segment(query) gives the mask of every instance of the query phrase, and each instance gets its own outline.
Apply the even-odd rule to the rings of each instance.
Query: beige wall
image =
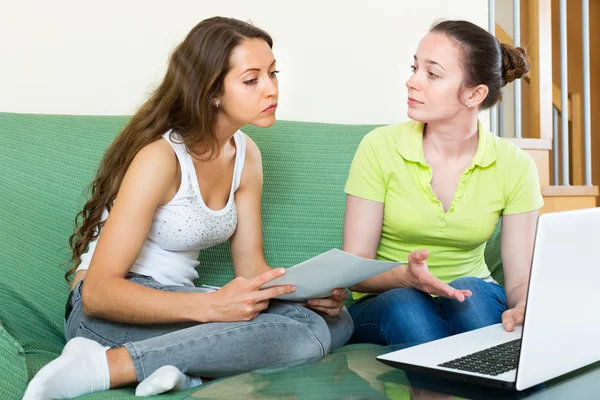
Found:
[[[409,67],[418,42],[434,21],[440,18],[464,18],[487,28],[487,0],[448,1],[444,0],[411,1],[383,0],[311,0],[275,2],[271,0],[223,0],[219,1],[175,0],[171,1],[141,0],[86,2],[71,0],[40,1],[20,0],[6,3],[0,12],[0,111],[81,114],[131,114],[163,76],[169,52],[198,21],[211,16],[222,15],[248,20],[269,32],[275,39],[274,51],[281,71],[279,119],[345,123],[393,123],[406,119],[406,89],[404,84],[410,73]],[[489,119],[484,115],[482,119],[487,126]]]

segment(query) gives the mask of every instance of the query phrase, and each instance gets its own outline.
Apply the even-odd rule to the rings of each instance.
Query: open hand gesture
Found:
[[[409,254],[408,259],[408,266],[401,268],[406,268],[405,279],[405,283],[408,287],[416,289],[429,294],[435,295],[457,300],[461,302],[472,295],[471,291],[467,290],[461,290],[455,289],[435,277],[429,272],[426,260],[428,256],[427,250],[419,250]]]

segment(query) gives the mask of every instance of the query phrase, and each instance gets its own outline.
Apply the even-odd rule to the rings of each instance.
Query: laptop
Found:
[[[498,324],[381,355],[376,358],[384,363],[404,370],[436,375],[440,377],[493,386],[523,390],[600,360],[600,317],[598,313],[598,290],[600,286],[600,208],[587,209],[543,214],[538,219],[524,323],[523,327],[516,327],[512,333],[504,331],[502,324]]]

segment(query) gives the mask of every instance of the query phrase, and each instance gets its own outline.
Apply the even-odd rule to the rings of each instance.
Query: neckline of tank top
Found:
[[[226,214],[231,208],[234,201],[234,190],[236,182],[236,176],[239,168],[240,146],[240,140],[239,136],[241,132],[239,130],[233,135],[236,148],[235,161],[232,182],[228,200],[226,204],[223,208],[216,210],[210,208],[205,204],[200,187],[197,174],[193,164],[192,158],[186,148],[186,153],[191,169],[191,176],[192,184],[196,194],[199,198],[200,204],[204,210],[213,215],[218,216]]]

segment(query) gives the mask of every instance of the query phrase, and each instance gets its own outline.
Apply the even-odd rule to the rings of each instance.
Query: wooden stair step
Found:
[[[590,196],[595,197],[599,195],[599,186],[565,186],[561,185],[559,186],[546,186],[542,187],[542,195],[545,197],[555,197],[562,196],[560,197],[579,196],[577,197]]]
[[[542,194],[544,198],[544,205],[541,210],[541,213],[554,212],[596,207],[597,199],[599,192],[598,186],[542,186]]]

